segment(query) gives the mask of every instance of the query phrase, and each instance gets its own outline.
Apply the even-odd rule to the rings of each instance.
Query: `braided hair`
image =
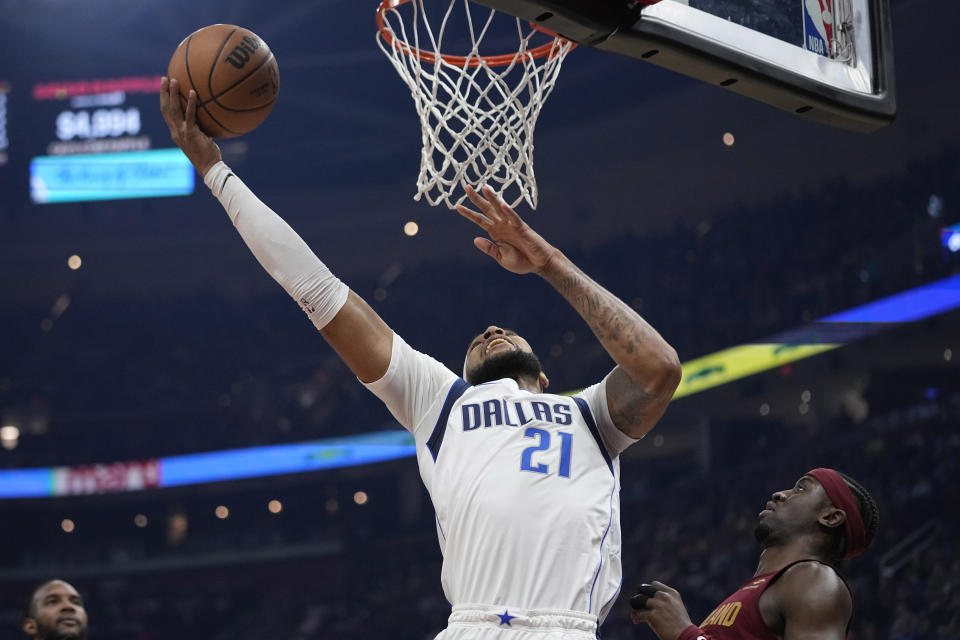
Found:
[[[869,548],[875,538],[879,528],[880,519],[878,506],[874,498],[862,485],[847,474],[837,471],[847,484],[857,504],[858,510],[864,525],[865,537],[865,543],[864,548]],[[827,559],[834,564],[838,564],[844,559],[846,550],[846,538],[843,527],[835,527],[832,532],[831,540],[827,549]]]

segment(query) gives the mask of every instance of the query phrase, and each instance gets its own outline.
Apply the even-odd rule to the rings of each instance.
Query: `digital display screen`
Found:
[[[65,202],[186,195],[192,193],[195,185],[195,174],[191,164],[179,149],[161,149],[144,151],[39,157],[32,159],[30,170],[31,199],[37,203]]]
[[[157,116],[160,76],[122,78],[81,80],[38,83],[31,88],[32,112],[43,128],[38,131],[44,144],[43,155],[49,156],[106,152],[141,151],[152,148],[151,134],[168,133]],[[142,113],[149,113],[149,117],[142,117]]]
[[[178,148],[171,148],[169,132],[158,113],[159,75],[109,78],[86,78],[37,82],[27,87],[0,80],[0,165],[9,164],[3,182],[15,193],[28,190],[30,201],[39,204],[190,195],[195,189],[195,174],[188,160]],[[12,147],[8,133],[14,124],[20,137]]]
[[[8,158],[9,138],[8,133],[8,100],[7,96],[9,89],[9,85],[0,80],[0,166],[6,165]]]
[[[960,224],[956,224],[941,230],[941,243],[943,247],[953,254],[960,253]]]

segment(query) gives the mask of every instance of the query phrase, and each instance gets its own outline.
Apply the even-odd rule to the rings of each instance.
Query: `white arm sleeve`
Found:
[[[225,208],[244,241],[265,270],[294,298],[319,330],[326,326],[345,304],[350,289],[331,273],[294,230],[270,208],[265,205],[221,160],[205,174],[204,181]]]
[[[592,412],[599,432],[609,453],[613,456],[618,456],[628,447],[639,440],[632,438],[617,427],[610,416],[606,390],[609,374],[603,380],[583,390],[575,395],[586,400]]]
[[[387,371],[379,380],[362,384],[384,402],[392,414],[402,426],[416,436],[424,428],[433,430],[432,420],[436,420],[436,407],[443,403],[450,388],[459,377],[437,360],[412,348],[394,332],[391,359]]]

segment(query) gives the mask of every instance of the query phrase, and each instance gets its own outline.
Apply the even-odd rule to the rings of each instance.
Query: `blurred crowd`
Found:
[[[244,505],[263,510],[264,488],[239,487],[221,496],[156,494],[154,500],[188,510],[219,499],[230,504],[239,517],[197,525],[198,536],[188,545],[162,544],[122,553],[134,544],[130,528],[102,526],[82,543],[88,553],[79,555],[60,540],[22,540],[4,554],[0,577],[0,625],[14,633],[20,601],[29,590],[29,580],[11,578],[13,569],[30,569],[37,578],[63,574],[86,594],[93,639],[154,640],[179,636],[218,638],[363,639],[386,631],[399,640],[427,640],[443,627],[449,609],[439,585],[440,557],[428,505],[416,518],[403,518],[396,486],[413,468],[384,470],[380,479],[365,478],[371,504],[349,509],[345,495],[337,518],[323,508],[323,486],[303,482],[270,527],[242,515]],[[840,416],[812,432],[792,432],[772,423],[754,437],[749,457],[719,448],[711,452],[709,469],[700,469],[681,456],[623,465],[624,589],[602,630],[603,637],[616,640],[652,640],[648,629],[630,625],[626,601],[635,585],[656,578],[679,589],[694,621],[703,619],[713,607],[752,575],[760,551],[751,534],[760,510],[773,491],[788,487],[809,468],[823,465],[841,469],[862,482],[879,502],[881,531],[871,549],[842,568],[856,596],[852,640],[945,640],[960,637],[960,517],[949,505],[960,504],[960,393],[954,390],[894,405],[856,426]],[[87,514],[81,526],[96,529],[95,518],[108,523],[110,512],[129,512],[128,500],[106,497],[74,508]],[[350,488],[356,480],[342,477],[323,481]],[[710,427],[719,433],[736,426],[718,421]],[[889,383],[883,382],[870,393],[883,397]]]
[[[440,587],[441,560],[432,508],[412,459],[365,467],[171,489],[81,497],[0,501],[0,638],[18,638],[23,605],[33,586],[48,578],[66,578],[85,595],[93,640],[264,640],[364,640],[385,635],[396,640],[429,640],[445,626],[449,606]],[[147,290],[127,297],[95,298],[77,281],[53,305],[0,309],[0,426],[17,425],[17,437],[0,440],[0,470],[134,460],[231,448],[287,443],[397,428],[386,409],[362,387],[278,286],[268,295],[207,290],[186,295]],[[622,471],[623,590],[601,631],[605,640],[653,640],[650,630],[630,624],[627,602],[636,584],[657,579],[679,589],[695,623],[753,575],[760,550],[751,533],[765,501],[813,466],[830,466],[851,474],[873,494],[880,508],[880,532],[871,550],[841,566],[856,598],[850,640],[960,640],[960,374],[946,366],[913,377],[911,372],[872,371],[863,391],[869,418],[824,414],[800,429],[771,418],[749,422],[712,414],[704,427],[712,436],[703,448],[625,460]],[[949,254],[940,244],[940,229],[960,222],[960,149],[946,146],[937,154],[910,162],[900,173],[868,182],[857,179],[855,167],[836,166],[836,180],[765,202],[749,201],[751,176],[744,176],[745,204],[641,238],[629,234],[601,243],[560,248],[585,271],[641,313],[687,360],[738,344],[756,341],[881,297],[960,273],[960,254]],[[528,336],[557,392],[580,388],[601,378],[613,364],[577,314],[540,279],[506,274],[492,263],[389,263],[391,256],[364,256],[360,248],[346,280],[411,344],[459,372],[469,338],[493,322]],[[802,14],[794,0],[688,0],[691,6],[786,41],[802,42]],[[925,124],[914,122],[915,135],[926,135]]]
[[[449,609],[439,585],[440,558],[429,502],[409,459],[359,470],[317,473],[292,478],[98,497],[5,503],[0,561],[0,626],[13,638],[30,584],[46,577],[66,577],[86,594],[93,639],[154,640],[177,637],[365,640],[386,630],[398,640],[431,638],[444,625]],[[0,309],[0,321],[10,339],[0,342],[0,412],[23,427],[18,447],[0,451],[0,468],[109,462],[234,447],[298,441],[391,427],[389,414],[362,388],[283,294],[237,300],[211,293],[195,297],[88,300],[79,295],[63,310]],[[960,404],[956,376],[949,370],[938,380],[876,375],[867,391],[871,418],[856,425],[842,415],[822,420],[806,430],[790,430],[772,420],[745,427],[712,417],[711,431],[744,434],[740,448],[713,444],[707,465],[684,454],[623,465],[624,590],[602,632],[613,640],[652,639],[650,631],[629,624],[626,601],[633,585],[656,578],[678,588],[696,622],[753,573],[759,551],[750,532],[767,497],[814,466],[832,466],[852,474],[875,495],[881,510],[881,531],[873,549],[844,568],[856,597],[853,640],[914,640],[960,638],[960,520],[951,505],[960,504]],[[960,155],[953,149],[882,182],[859,186],[840,180],[816,191],[727,212],[652,238],[624,237],[589,250],[571,248],[568,255],[645,316],[676,347],[683,360],[773,334],[853,306],[955,273],[960,264],[938,245],[940,227],[960,220]],[[541,281],[457,264],[429,264],[359,277],[350,282],[406,339],[459,371],[468,338],[493,321],[530,336],[556,389],[574,389],[601,377],[612,364],[574,312]],[[436,308],[437,291],[470,290],[450,308]],[[282,493],[283,511],[272,515],[265,505]],[[59,518],[74,517],[77,531],[65,535]],[[213,518],[215,505],[229,505],[230,517]],[[150,526],[134,529],[134,512],[140,512]]]
[[[393,423],[388,414],[360,385],[277,286],[276,294],[237,300],[207,291],[203,295],[96,300],[80,295],[58,309],[0,309],[0,322],[8,338],[0,342],[0,411],[4,424],[22,425],[18,447],[0,453],[0,468],[73,464],[149,458],[180,453],[296,441],[377,430]],[[795,194],[706,218],[694,227],[680,225],[656,238],[623,237],[589,250],[570,247],[566,252],[593,277],[633,306],[674,345],[683,360],[783,331],[832,313],[955,273],[960,263],[939,245],[939,229],[960,219],[960,151],[948,150],[884,181],[859,186],[840,179],[815,192]],[[381,273],[356,276],[348,282],[410,343],[459,371],[468,340],[490,322],[508,326],[529,338],[557,390],[577,389],[602,377],[613,364],[581,320],[558,295],[538,279],[512,276],[490,263],[480,267],[447,262],[406,268],[398,263]],[[460,290],[465,293],[439,307],[437,293]]]
[[[755,449],[747,462],[733,459],[715,466],[711,473],[659,493],[660,481],[636,491],[624,481],[624,513],[644,514],[624,521],[625,557],[639,559],[639,578],[655,578],[677,587],[696,621],[704,618],[714,607],[752,575],[760,551],[751,538],[758,512],[773,491],[789,488],[806,470],[823,465],[843,470],[865,485],[879,504],[881,525],[875,544],[866,554],[848,562],[844,571],[856,598],[851,638],[872,640],[943,639],[960,637],[960,548],[960,517],[946,506],[960,502],[960,428],[960,394],[897,407],[854,428],[839,419],[813,433],[798,434],[792,439],[778,437]],[[628,637],[624,607],[609,625],[619,639]],[[906,536],[918,535],[899,548]],[[944,378],[944,383],[956,390],[958,386]]]

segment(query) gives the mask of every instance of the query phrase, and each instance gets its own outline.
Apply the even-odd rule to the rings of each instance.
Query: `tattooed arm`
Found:
[[[640,438],[650,431],[663,414],[681,379],[681,366],[675,351],[659,334],[655,329],[626,304],[586,275],[560,252],[556,251],[553,258],[537,273],[555,287],[587,323],[602,345],[617,364],[607,381],[606,393],[610,414],[617,427],[631,438]]]
[[[632,438],[639,438],[649,432],[663,414],[680,381],[681,369],[676,352],[650,325],[625,303],[587,276],[560,251],[548,243],[488,188],[483,188],[482,196],[468,188],[467,193],[480,212],[459,205],[457,211],[486,231],[490,238],[475,237],[474,244],[508,270],[515,273],[536,273],[552,285],[574,308],[586,322],[617,365],[607,380],[607,400],[611,416],[619,429]]]

